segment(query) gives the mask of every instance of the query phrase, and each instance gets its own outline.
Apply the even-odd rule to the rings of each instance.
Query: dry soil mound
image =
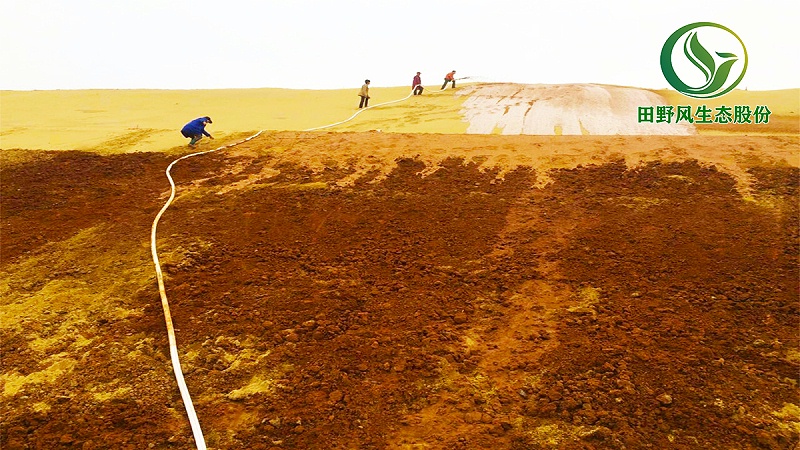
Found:
[[[684,135],[697,134],[692,124],[638,123],[638,106],[668,105],[667,101],[659,95],[643,89],[589,84],[529,85],[511,84],[479,84],[462,89],[458,94],[470,96],[463,104],[462,114],[470,122],[467,133],[480,134],[490,134],[499,132],[508,135],[523,134],[546,135]]]

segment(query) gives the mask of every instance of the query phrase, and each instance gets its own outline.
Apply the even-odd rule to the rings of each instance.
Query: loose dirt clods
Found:
[[[791,150],[797,138],[597,137],[418,136],[365,133],[269,133],[238,148],[181,162],[174,170],[179,195],[159,225],[159,246],[164,252],[166,283],[187,382],[210,447],[221,449],[389,449],[794,448],[798,443],[798,235],[800,170]],[[79,152],[44,153],[21,164],[2,164],[0,285],[2,289],[0,443],[3,449],[194,448],[170,366],[164,325],[148,249],[149,227],[168,187],[162,171],[173,158],[159,154],[100,156]],[[280,153],[270,151],[275,142],[285,145]]]

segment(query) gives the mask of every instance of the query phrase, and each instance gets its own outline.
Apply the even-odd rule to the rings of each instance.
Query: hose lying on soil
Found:
[[[188,154],[173,161],[167,167],[165,172],[171,187],[170,197],[155,217],[151,229],[151,251],[156,273],[160,296],[168,335],[170,355],[174,373],[191,426],[197,449],[206,450],[206,446],[202,430],[193,405],[190,394],[185,382],[179,359],[175,334],[164,283],[163,276],[158,256],[156,242],[157,228],[159,220],[175,198],[176,186],[171,175],[171,168],[180,161],[192,157],[206,154],[233,147],[253,139],[260,135],[265,130],[262,130],[240,141],[210,150]],[[360,110],[347,119],[328,125],[307,129],[302,131],[313,131],[333,127],[348,122],[365,110],[396,103],[409,99],[413,94],[414,86],[408,96],[400,99],[386,102],[367,107]],[[440,92],[445,89],[441,90],[432,92]]]

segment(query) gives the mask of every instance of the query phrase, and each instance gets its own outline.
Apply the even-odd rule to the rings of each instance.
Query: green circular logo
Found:
[[[671,86],[686,96],[697,98],[712,98],[722,96],[735,88],[744,77],[748,63],[748,56],[743,42],[732,30],[719,24],[708,22],[698,22],[681,27],[666,40],[661,52],[660,61],[663,74]],[[701,38],[706,45],[701,44]]]

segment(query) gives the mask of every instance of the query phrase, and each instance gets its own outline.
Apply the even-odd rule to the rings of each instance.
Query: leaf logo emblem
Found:
[[[672,87],[687,96],[697,98],[711,98],[723,95],[735,88],[743,78],[747,67],[747,53],[742,41],[733,31],[721,25],[709,22],[699,22],[681,27],[669,37],[665,43],[661,53],[661,65],[663,74]],[[728,41],[734,43],[738,42],[742,52],[735,53],[728,51],[714,51],[716,57],[700,42],[698,30],[706,27],[710,27],[715,30],[721,30],[727,33]],[[682,55],[703,75],[704,81],[700,86],[691,86],[677,74],[674,64],[676,55],[682,56],[674,49],[682,41]],[[740,69],[737,79],[733,72]]]

